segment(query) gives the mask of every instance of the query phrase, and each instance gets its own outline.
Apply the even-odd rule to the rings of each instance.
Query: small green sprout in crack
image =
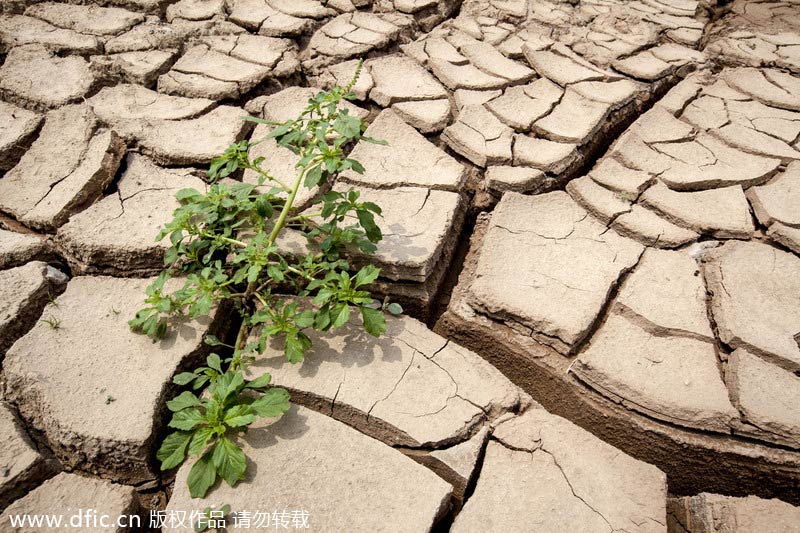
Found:
[[[61,320],[55,317],[50,316],[50,317],[43,319],[43,322],[49,325],[51,329],[56,330],[60,329],[61,327]]]

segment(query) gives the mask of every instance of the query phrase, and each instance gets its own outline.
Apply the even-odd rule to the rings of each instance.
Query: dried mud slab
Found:
[[[466,168],[453,158],[430,142],[391,110],[383,110],[366,130],[365,135],[387,142],[388,146],[361,141],[352,151],[351,157],[359,161],[366,171],[362,174],[346,170],[341,176],[341,180],[375,188],[386,188],[402,186],[426,187],[451,191],[461,191],[466,175]]]
[[[317,0],[289,1],[282,0],[234,0],[231,4],[229,20],[261,35],[273,37],[293,37],[307,33],[323,20],[336,15],[337,11],[325,6],[325,3]]]
[[[120,482],[135,483],[153,479],[156,475],[151,459],[157,446],[156,437],[164,426],[165,397],[171,389],[171,375],[202,360],[206,349],[202,338],[207,334],[221,334],[225,313],[213,313],[210,318],[176,324],[163,340],[154,343],[149,337],[131,332],[127,322],[143,304],[145,288],[153,279],[122,279],[106,277],[79,276],[69,281],[66,291],[44,310],[44,316],[57,321],[55,326],[41,320],[7,352],[4,364],[3,395],[19,411],[22,418],[39,433],[63,465]]]
[[[304,53],[304,67],[312,71],[339,61],[365,55],[372,51],[386,47],[397,40],[401,35],[415,23],[412,17],[397,13],[380,13],[354,12],[340,14],[326,23],[314,32]]]
[[[45,258],[49,252],[49,243],[41,236],[34,234],[19,233],[0,229],[0,269],[4,269],[19,266],[32,260]]]
[[[105,42],[104,51],[108,54],[113,54],[127,52],[170,49],[178,48],[182,45],[184,33],[172,25],[165,23],[154,17],[149,17],[146,21],[119,35],[110,38]]]
[[[18,162],[30,145],[42,121],[42,115],[4,102],[0,102],[0,170],[9,170]]]
[[[669,499],[668,510],[668,518],[670,530],[682,530],[700,533],[709,533],[728,530],[735,531],[788,531],[794,528],[800,519],[800,509],[778,499],[766,500],[754,496],[734,497],[708,493],[702,493],[695,496],[691,496]]]
[[[468,289],[470,305],[488,316],[513,323],[540,341],[564,353],[571,353],[588,334],[621,274],[636,264],[644,248],[636,243],[621,237],[593,219],[563,192],[555,192],[529,197],[507,192],[494,211],[475,269],[475,279]]]
[[[395,10],[401,13],[412,15],[423,31],[429,31],[438,24],[450,17],[457,11],[461,4],[460,0],[379,0],[374,4],[377,4],[377,9],[381,11],[388,11]]]
[[[800,218],[798,208],[800,204],[800,164],[793,162],[788,165],[783,173],[779,174],[767,184],[749,188],[746,194],[755,215],[759,222],[767,228],[767,235],[776,242],[786,247],[795,253],[800,255]]]
[[[66,275],[42,262],[38,261],[33,261],[22,266],[0,271],[0,308],[2,312],[0,316],[0,359],[14,342],[32,328],[40,316],[46,304],[62,292],[67,281]]]
[[[229,502],[233,509],[283,509],[290,501],[292,508],[308,511],[310,528],[327,531],[379,531],[391,523],[392,531],[429,531],[447,510],[452,487],[427,469],[395,450],[337,421],[303,407],[294,406],[276,422],[256,422],[239,442],[251,463],[246,479],[233,488],[223,483],[216,486],[202,500],[191,499],[186,484],[189,468],[188,463],[178,471],[172,496],[167,506],[167,511],[214,505],[219,501]],[[364,498],[358,487],[369,487],[370,498]],[[308,490],[309,480],[313,480],[313,491]],[[194,531],[191,526],[176,531]]]
[[[296,55],[296,46],[290,40],[244,34],[205,37],[197,44],[187,49],[167,73],[158,78],[158,92],[188,97],[210,98],[216,100],[239,98],[269,78],[285,77],[295,72],[300,65]]]
[[[786,393],[794,395],[796,376],[775,365],[775,342],[797,345],[793,337],[800,327],[790,324],[793,310],[774,303],[797,298],[798,291],[789,277],[797,258],[763,243],[732,241],[714,249],[715,242],[674,252],[643,247],[594,221],[595,215],[580,208],[564,192],[527,197],[507,192],[492,214],[479,216],[466,263],[445,314],[438,321],[434,330],[482,354],[545,407],[596,433],[623,451],[658,466],[671,476],[671,487],[730,486],[761,495],[793,498],[794,481],[800,473],[800,455],[795,448],[796,421],[762,383],[780,376]],[[736,359],[720,360],[718,335],[727,328],[741,336],[758,324],[758,316],[769,322],[769,346],[754,336],[741,346],[760,345],[758,372],[750,371],[738,378]],[[704,283],[721,264],[728,292]],[[584,247],[603,249],[616,240],[618,250],[608,254],[608,270],[598,251],[587,252]],[[736,321],[735,309],[747,314],[747,324]],[[708,320],[707,291],[711,294],[712,323]],[[581,270],[582,260],[591,262],[591,273]],[[763,254],[729,259],[732,253]],[[628,262],[622,250],[636,251]],[[749,436],[747,444],[730,434]],[[596,234],[584,232],[595,224],[599,227]],[[595,293],[597,304],[587,305]],[[716,307],[730,311],[721,316]],[[772,272],[773,253],[777,263]]]
[[[797,342],[797,335],[800,330],[800,311],[795,303],[800,295],[800,259],[795,255],[756,241],[747,242],[731,241],[711,251],[706,255],[704,273],[711,296],[711,310],[719,331],[720,339],[733,348],[745,348],[792,372],[800,370],[800,347]]]
[[[4,467],[0,477],[0,512],[12,502],[34,488],[45,479],[53,475],[56,470],[56,466],[39,453],[31,441],[22,425],[17,419],[14,413],[6,404],[0,403],[0,451],[0,464]]]
[[[472,487],[478,475],[490,433],[490,428],[485,426],[469,439],[449,447],[440,448],[429,452],[414,453],[414,450],[405,450],[405,453],[432,470],[443,479],[452,484],[453,490],[454,507],[461,509],[468,487]]]
[[[666,476],[654,466],[635,460],[566,420],[536,407],[497,426],[487,447],[480,475],[474,492],[453,524],[452,532],[561,530],[584,531],[664,531],[666,522]]]
[[[648,328],[642,324],[618,314],[611,314],[570,369],[579,379],[600,393],[633,409],[655,418],[679,425],[724,433],[729,433],[734,420],[738,420],[738,413],[729,400],[728,393],[717,366],[717,356],[712,342],[676,335],[658,335],[655,328]]]
[[[172,165],[203,164],[222,153],[232,143],[240,139],[250,127],[240,118],[245,114],[242,109],[230,106],[216,106],[212,100],[203,98],[188,98],[166,95],[135,85],[119,85],[111,88],[105,88],[87,101],[101,122],[107,125],[128,141],[137,144],[141,153],[150,156],[157,164]],[[187,131],[195,132],[190,136],[186,135]]]
[[[18,46],[35,44],[42,45],[49,51],[55,52],[78,53],[82,54],[98,52],[101,46],[100,42],[96,37],[66,28],[59,28],[45,21],[32,16],[10,15],[0,15],[0,50],[7,53],[13,48]]]
[[[320,90],[312,87],[287,87],[287,88],[267,96],[257,97],[247,103],[246,108],[250,113],[275,122],[283,122],[294,119],[304,110],[310,99],[319,94]],[[364,119],[369,115],[368,111],[347,101],[343,101],[341,109],[347,109],[349,114]]]
[[[749,239],[758,233],[750,209],[759,221],[774,240],[792,249],[798,248],[793,229],[799,224],[790,213],[798,202],[794,181],[798,152],[793,145],[800,132],[800,115],[796,110],[800,84],[797,78],[775,70],[723,69],[719,74],[699,72],[687,77],[630,127],[586,176],[570,184],[567,191],[587,210],[621,233],[650,246],[675,249],[702,237]]]
[[[29,493],[23,498],[10,505],[0,517],[0,529],[11,528],[10,515],[18,516],[53,515],[55,509],[63,509],[65,522],[70,510],[77,513],[78,510],[91,509],[97,513],[94,517],[106,517],[113,520],[124,515],[138,514],[139,508],[136,492],[133,488],[68,473],[60,473]]]
[[[24,15],[45,21],[59,28],[74,31],[82,35],[107,36],[119,35],[145,20],[145,15],[123,9],[111,7],[101,7],[94,5],[75,5],[50,2],[34,4],[25,11]]]
[[[793,447],[800,445],[800,413],[797,408],[798,404],[796,400],[800,395],[800,377],[772,364],[740,347],[730,355],[726,375],[733,402],[742,414],[742,418],[749,425],[738,429],[743,435],[748,433]]]
[[[455,18],[446,22],[401,49],[429,70],[455,97],[457,114],[441,137],[452,150],[481,167],[514,167],[516,176],[506,171],[504,179],[489,178],[483,183],[496,199],[506,190],[538,193],[566,184],[587,160],[602,149],[602,139],[615,135],[617,130],[634,119],[664,89],[706,62],[706,56],[692,48],[698,45],[706,21],[695,13],[696,2],[688,2],[678,10],[665,4],[632,2],[630,9],[619,5],[572,4],[541,2],[534,6],[514,1],[469,5]],[[552,24],[564,30],[553,31]]]
[[[340,192],[347,192],[352,188],[360,193],[359,201],[371,201],[382,207],[382,215],[375,219],[383,234],[374,254],[367,255],[355,250],[349,251],[348,256],[356,268],[366,264],[374,264],[381,269],[381,277],[370,287],[376,297],[388,296],[419,316],[426,317],[431,311],[431,306],[446,274],[446,268],[452,257],[463,225],[467,207],[463,196],[453,192],[436,190],[419,187],[398,187],[390,189],[372,189],[365,187],[351,187],[344,183],[339,183],[333,188]],[[288,253],[305,256],[308,252],[308,243],[299,233],[289,232],[279,239],[278,245]]]
[[[119,181],[116,192],[95,203],[86,210],[72,217],[69,222],[60,228],[56,236],[56,245],[65,255],[74,274],[100,273],[110,275],[145,275],[158,273],[163,267],[163,254],[170,245],[167,239],[157,242],[155,238],[161,228],[172,220],[172,212],[180,206],[175,194],[181,189],[190,187],[203,192],[207,184],[194,175],[195,169],[167,169],[159,167],[143,156],[132,154],[127,159],[125,172]]]
[[[0,68],[0,94],[9,101],[33,110],[44,111],[78,101],[88,94],[95,85],[95,78],[87,61],[79,56],[58,57],[39,44],[32,44],[14,48],[9,52]]]
[[[108,83],[116,82],[137,84],[150,87],[155,85],[159,76],[169,69],[177,53],[177,48],[167,50],[150,50],[126,52],[117,54],[90,56],[90,67],[97,77]]]
[[[798,18],[799,11],[797,5],[791,2],[761,2],[751,3],[740,0],[731,3],[729,13],[714,23],[707,31],[709,37],[706,49],[717,58],[719,62],[732,65],[744,65],[756,67],[765,66],[787,69],[795,73],[800,72],[800,40]]]
[[[0,209],[15,217],[19,222],[38,229],[52,231],[62,224],[74,213],[81,210],[101,195],[103,190],[111,183],[125,150],[125,144],[115,131],[103,128],[89,106],[83,104],[68,106],[48,113],[40,135],[16,166],[0,179]]]
[[[225,4],[223,0],[180,0],[166,7],[166,18],[168,22],[173,22],[178,19],[194,21],[210,19],[216,16],[225,14]]]
[[[293,365],[287,362],[280,346],[276,342],[248,372],[255,376],[267,371],[273,376],[273,383],[288,388],[298,402],[337,419],[389,445],[438,449],[466,441],[485,423],[520,407],[522,392],[477,355],[446,340],[428,330],[425,325],[409,317],[387,317],[387,333],[377,340],[360,331],[360,318],[353,318],[348,325],[334,333],[312,336],[313,345],[303,364]]]
[[[382,107],[390,107],[408,123],[423,133],[432,133],[441,131],[450,122],[451,108],[446,89],[423,67],[411,58],[401,55],[399,56],[386,56],[368,61],[367,68],[370,88],[369,95],[370,99]],[[342,64],[331,68],[335,79],[347,83],[353,74],[353,70],[334,70]]]
[[[370,201],[380,205],[383,213],[376,221],[383,233],[383,239],[378,243],[376,252],[370,255],[354,254],[353,258],[356,265],[374,261],[381,269],[381,277],[395,281],[424,282],[437,274],[438,267],[449,260],[454,241],[459,233],[465,210],[463,198],[456,193],[411,187],[398,187],[391,190],[355,188],[360,194],[359,200]],[[344,193],[351,188],[338,184],[334,189]],[[414,216],[407,216],[410,210]]]

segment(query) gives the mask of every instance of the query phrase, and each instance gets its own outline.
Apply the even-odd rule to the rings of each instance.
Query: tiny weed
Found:
[[[61,320],[52,316],[42,320],[44,322],[49,325],[51,329],[56,330],[61,328]]]

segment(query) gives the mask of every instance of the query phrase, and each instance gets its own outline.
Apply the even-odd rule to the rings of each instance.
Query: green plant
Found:
[[[49,325],[51,329],[55,330],[60,329],[61,325],[61,320],[52,316],[42,320],[44,322]]]
[[[382,213],[378,205],[361,201],[358,191],[330,191],[320,197],[309,212],[296,213],[293,206],[299,187],[317,187],[346,169],[363,172],[361,164],[345,155],[356,141],[380,142],[363,136],[365,124],[340,106],[342,100],[353,98],[351,91],[361,65],[350,85],[317,94],[297,118],[280,124],[252,117],[245,119],[273,126],[269,136],[298,155],[297,174],[292,184],[282,183],[262,167],[263,158],[250,159],[249,148],[261,141],[235,143],[211,163],[208,175],[212,182],[205,194],[193,189],[183,189],[175,195],[181,204],[156,239],[169,237],[171,245],[164,257],[167,268],[146,290],[145,305],[129,323],[132,328],[157,339],[165,334],[172,318],[205,316],[224,301],[234,306],[242,320],[235,342],[229,345],[210,335],[205,343],[226,349],[230,356],[209,355],[206,366],[176,375],[173,382],[197,390],[209,385],[205,397],[186,390],[167,404],[173,415],[168,427],[178,430],[167,436],[157,454],[163,471],[178,466],[189,456],[198,458],[189,472],[188,483],[192,497],[203,497],[219,476],[233,487],[245,475],[245,457],[235,438],[259,417],[278,417],[289,408],[289,394],[283,389],[269,387],[269,373],[250,381],[245,379],[246,366],[265,350],[270,338],[281,338],[286,359],[293,363],[301,362],[312,343],[305,330],[327,331],[341,327],[350,320],[351,307],[359,312],[364,329],[376,338],[386,331],[383,309],[395,313],[403,312],[399,305],[376,302],[365,288],[379,277],[380,269],[368,264],[352,274],[344,253],[349,250],[373,253],[382,234],[374,219]],[[308,254],[298,255],[281,251],[280,237],[287,228],[302,234],[309,243]],[[253,169],[260,177],[258,185],[218,182],[241,169]],[[184,279],[182,287],[170,293],[165,289],[166,281],[179,275]]]
[[[192,497],[202,497],[220,476],[232,487],[245,477],[246,464],[244,451],[231,438],[255,421],[257,417],[278,417],[289,409],[289,393],[283,388],[269,388],[271,376],[267,373],[256,379],[246,381],[241,370],[228,370],[223,373],[219,356],[212,354],[207,359],[208,366],[218,374],[211,379],[207,395],[201,399],[190,391],[185,391],[166,404],[173,413],[169,426],[179,430],[167,436],[157,454],[163,470],[174,468],[183,462],[187,454],[199,457],[190,471],[187,481]],[[177,375],[177,381],[187,383],[198,378],[195,373]]]

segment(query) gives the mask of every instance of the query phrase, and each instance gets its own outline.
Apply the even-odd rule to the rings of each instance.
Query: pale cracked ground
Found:
[[[6,0],[0,6],[0,353],[2,361],[0,442],[0,532],[12,531],[8,515],[91,507],[108,514],[196,509],[228,502],[234,511],[306,510],[312,531],[792,531],[800,525],[800,421],[800,6],[788,1],[598,0],[299,0],[112,0],[66,3]],[[348,81],[360,56],[368,58],[350,111],[366,118],[369,135],[389,141],[389,147],[363,143],[352,151],[368,172],[342,175],[333,188],[356,187],[384,208],[384,239],[373,259],[383,270],[375,290],[403,303],[410,316],[389,319],[387,336],[377,341],[349,326],[335,335],[318,336],[303,366],[290,366],[272,350],[256,365],[291,390],[296,406],[279,421],[253,429],[240,440],[250,459],[247,480],[234,489],[219,485],[202,503],[188,498],[185,467],[164,478],[153,457],[164,431],[171,376],[204,358],[203,334],[225,335],[233,326],[223,313],[184,326],[156,345],[128,331],[126,322],[139,306],[149,279],[159,270],[164,247],[152,239],[176,205],[176,189],[205,186],[203,169],[232,141],[265,135],[239,119],[246,112],[279,121],[293,117],[316,90]],[[291,174],[296,161],[292,153],[267,141],[254,148],[278,177]],[[292,250],[303,243],[288,234],[281,246]],[[321,190],[300,197],[304,209]]]

